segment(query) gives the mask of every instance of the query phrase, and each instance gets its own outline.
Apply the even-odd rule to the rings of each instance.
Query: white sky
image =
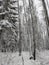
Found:
[[[19,2],[20,7],[21,6],[23,6],[23,1],[21,0]]]

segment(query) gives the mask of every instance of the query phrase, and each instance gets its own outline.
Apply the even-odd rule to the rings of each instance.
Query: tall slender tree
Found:
[[[36,18],[34,5],[32,0],[29,0],[29,4],[31,16],[32,24],[33,34],[33,38],[34,48],[34,52],[32,53],[34,57],[34,61],[36,58],[36,38],[35,37],[37,30],[36,31],[37,26],[36,28],[37,24],[37,19]]]
[[[21,56],[22,48],[21,39],[22,41],[21,32],[21,24],[20,13],[21,13],[19,4],[19,0],[18,1],[18,10],[19,18],[18,16],[19,22],[19,41],[18,45],[19,49],[19,56]]]

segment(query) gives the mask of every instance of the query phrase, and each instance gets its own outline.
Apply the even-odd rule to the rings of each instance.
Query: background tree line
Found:
[[[1,3],[0,6],[0,48],[1,50],[0,51],[17,51],[19,48],[19,52],[21,52],[21,50],[25,51],[29,51],[31,56],[34,52],[34,55],[37,48],[39,51],[47,49],[49,49],[49,40],[48,42],[49,38],[49,7],[48,9],[49,5],[49,2],[46,0],[36,0],[38,1],[34,0],[26,0],[28,1],[24,0],[1,0],[0,3]]]

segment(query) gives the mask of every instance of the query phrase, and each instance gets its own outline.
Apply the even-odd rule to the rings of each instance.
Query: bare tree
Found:
[[[34,6],[32,0],[29,0],[29,4],[31,16],[32,24],[33,34],[33,38],[34,48],[34,52],[32,53],[34,57],[34,61],[36,58],[36,39],[35,37],[37,30],[36,31],[37,26],[36,28],[37,24],[37,19],[36,18]]]
[[[18,17],[19,21],[19,41],[18,45],[19,49],[19,56],[21,56],[22,48],[21,39],[22,41],[21,34],[21,24],[20,13],[21,13],[19,4],[19,0],[18,1],[18,7],[19,19]]]

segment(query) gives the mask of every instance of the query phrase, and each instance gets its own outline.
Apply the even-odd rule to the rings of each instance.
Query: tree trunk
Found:
[[[21,23],[20,14],[21,12],[19,8],[19,0],[18,1],[18,7],[19,19],[18,17],[19,21],[19,45],[18,43],[19,51],[19,56],[21,56],[22,47],[21,40],[22,40],[21,35]]]
[[[37,28],[37,22],[35,12],[34,6],[32,0],[31,1],[29,0],[30,13],[31,13],[32,25],[33,33],[33,37],[34,49],[33,55],[34,57],[34,61],[36,58],[36,40]]]

